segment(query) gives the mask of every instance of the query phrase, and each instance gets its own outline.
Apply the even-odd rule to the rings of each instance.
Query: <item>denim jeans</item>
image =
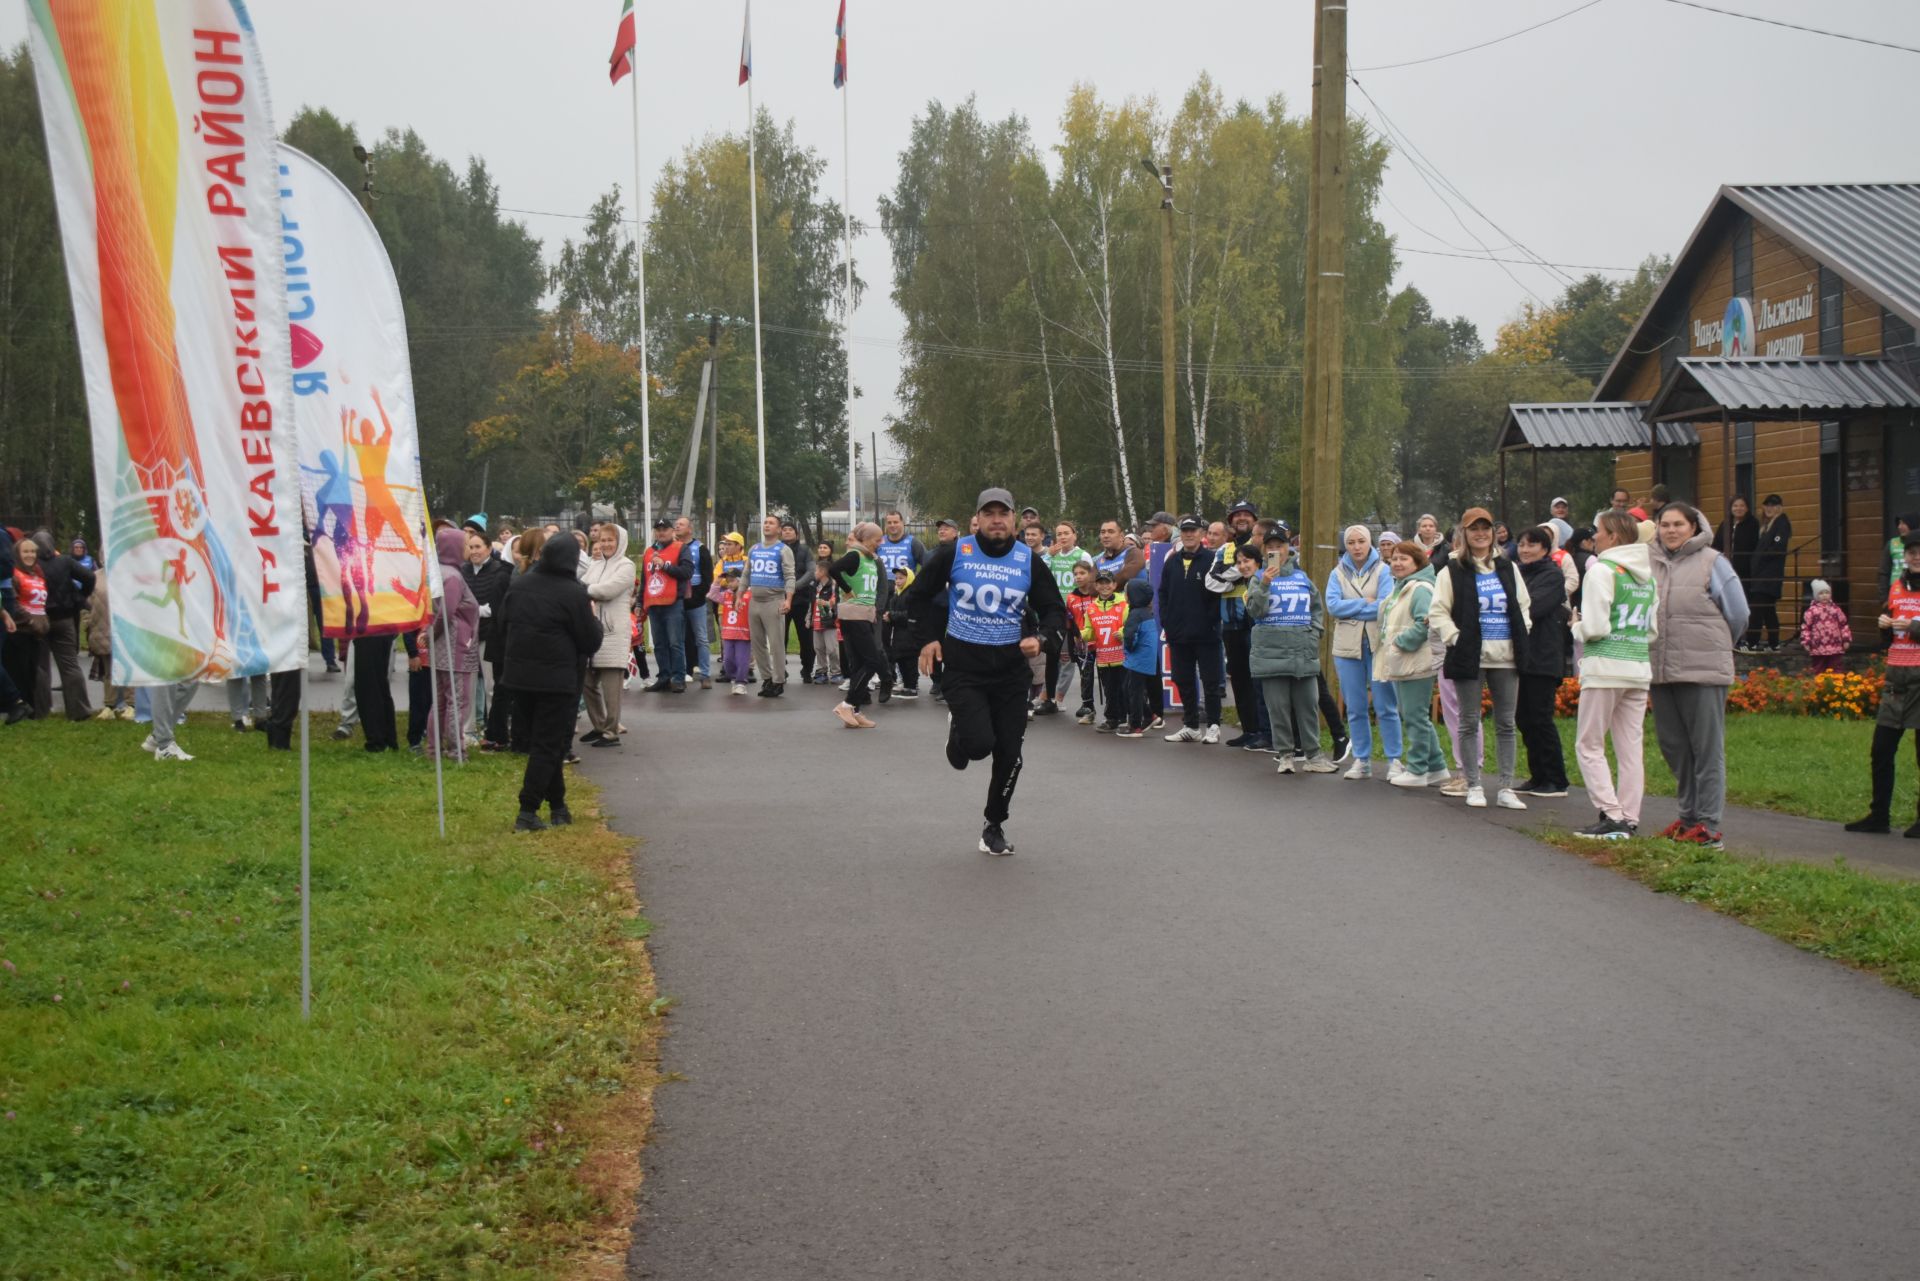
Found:
[[[648,613],[658,669],[658,680],[669,683],[676,682],[684,683],[688,674],[685,647],[685,603],[677,600],[670,604],[649,606]]]
[[[685,638],[689,651],[682,665],[690,672],[696,671],[700,677],[707,678],[710,674],[710,645],[709,626],[712,615],[705,605],[694,606],[682,605],[686,618]]]
[[[1403,748],[1401,723],[1393,685],[1387,681],[1371,680],[1371,648],[1363,637],[1361,658],[1335,657],[1335,664],[1342,698],[1345,703],[1348,731],[1356,760],[1370,760],[1372,753],[1372,736],[1369,723],[1367,697],[1370,689],[1374,717],[1378,723],[1382,753],[1389,759],[1402,757]]]

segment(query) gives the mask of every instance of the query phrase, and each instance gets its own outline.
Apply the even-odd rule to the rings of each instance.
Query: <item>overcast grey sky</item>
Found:
[[[1573,9],[1581,0],[1349,0],[1351,62],[1361,83],[1446,180],[1509,234],[1551,262],[1630,267],[1650,252],[1675,253],[1720,183],[1915,180],[1918,56],[1719,16],[1660,0],[1609,0],[1499,45],[1410,67],[1358,70],[1457,50]],[[506,207],[579,214],[610,184],[633,185],[630,94],[605,78],[620,0],[331,0],[327,3],[253,2],[278,121],[307,104],[327,106],[370,139],[391,126],[412,127],[443,158],[486,157]],[[872,224],[914,116],[933,97],[952,103],[975,93],[984,115],[1024,114],[1042,148],[1057,140],[1056,118],[1074,81],[1089,81],[1106,97],[1151,93],[1169,107],[1204,69],[1230,98],[1285,93],[1296,113],[1308,110],[1314,0],[965,0],[849,0],[853,209]],[[642,167],[647,185],[691,137],[743,127],[747,91],[735,84],[742,0],[638,0]],[[1488,337],[1533,292],[1550,297],[1564,283],[1546,270],[1410,252],[1506,250],[1507,241],[1455,199],[1444,204],[1406,158],[1390,162],[1381,216],[1404,250],[1398,281],[1418,284],[1442,314],[1466,314]],[[755,97],[827,157],[835,199],[842,180],[841,104],[831,78],[837,0],[763,0],[755,9]],[[881,432],[894,404],[899,318],[888,303],[885,246],[876,226],[854,249],[871,288],[852,326],[857,433]],[[1920,46],[1920,2],[1901,0],[1709,0],[1724,8]],[[578,225],[570,219],[529,213],[523,220],[552,249]],[[0,4],[0,42],[24,38],[24,9]],[[1367,117],[1375,108],[1353,91],[1349,107]]]

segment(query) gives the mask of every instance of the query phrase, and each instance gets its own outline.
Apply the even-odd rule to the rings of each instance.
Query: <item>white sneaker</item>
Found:
[[[91,719],[110,720],[115,719],[115,713],[113,709],[108,707],[103,706]]]
[[[1529,807],[1522,801],[1511,788],[1503,788],[1498,791],[1496,798],[1496,803],[1500,808],[1512,810],[1525,810]]]
[[[1329,758],[1323,753],[1319,753],[1308,759],[1301,767],[1302,773],[1327,774],[1336,772],[1338,767],[1335,761]]]
[[[1443,786],[1453,779],[1449,771],[1442,769],[1424,774],[1426,784],[1437,788]]]
[[[1387,776],[1390,781],[1407,772],[1401,758],[1389,758]]]
[[[1190,727],[1184,727],[1178,731],[1165,736],[1165,741],[1182,743],[1189,742],[1197,742],[1202,741],[1202,734],[1200,730]]]
[[[1426,774],[1403,770],[1399,775],[1391,777],[1389,781],[1391,785],[1404,788],[1425,788],[1428,784],[1428,778]]]
[[[155,753],[155,759],[163,761],[190,761],[195,758],[185,752],[175,743]]]
[[[730,693],[735,696],[744,695],[746,692],[746,685],[739,683],[734,683],[731,687]]]
[[[843,679],[838,684],[837,688],[843,692],[851,692],[850,679]]]
[[[1454,777],[1450,776],[1440,785],[1440,794],[1452,797],[1465,796],[1469,790],[1469,784],[1464,776]]]
[[[1218,744],[1220,740],[1220,725],[1212,724],[1207,726],[1202,739],[1203,744]]]
[[[135,719],[136,714],[135,709],[129,705],[120,708],[118,712],[118,718],[122,720],[131,721]]]
[[[1291,756],[1281,756],[1276,769],[1277,774],[1286,775],[1294,774],[1296,772]]]
[[[1370,779],[1372,775],[1370,761],[1366,759],[1357,759],[1344,774],[1344,778],[1351,780],[1359,780]]]
[[[1487,808],[1487,801],[1484,788],[1479,786],[1469,786],[1465,794],[1465,802],[1468,807],[1477,808]]]
[[[152,753],[156,751],[158,747],[155,737],[150,733],[145,739],[141,745],[142,750]]]

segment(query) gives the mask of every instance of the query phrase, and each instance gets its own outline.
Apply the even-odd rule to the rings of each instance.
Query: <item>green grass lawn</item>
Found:
[[[1795,946],[1875,974],[1911,994],[1920,995],[1920,883],[1882,879],[1840,864],[1772,862],[1649,838],[1615,842],[1584,841],[1563,832],[1547,830],[1535,834],[1549,844],[1620,871],[1656,891],[1683,898],[1732,917]]]
[[[1859,818],[1868,807],[1868,750],[1873,730],[1871,721],[1847,721],[1762,713],[1729,713],[1726,734],[1728,797],[1731,804],[1840,822]],[[1673,796],[1675,782],[1660,754],[1650,712],[1643,733],[1646,788],[1653,795]],[[1912,756],[1903,753],[1896,783],[1893,811],[1903,824],[1912,821],[1919,792]],[[1570,778],[1577,786],[1580,777],[1573,753],[1575,722],[1571,717],[1557,720]],[[1487,766],[1492,767],[1494,747],[1491,718],[1485,722]],[[1519,751],[1520,773],[1526,773],[1524,744]]]
[[[157,764],[137,748],[146,728],[129,723],[41,721],[0,732],[0,1095],[0,1277],[554,1276],[607,1223],[628,1213],[631,1188],[608,1176],[599,1139],[644,1110],[650,1078],[650,984],[624,844],[593,820],[591,797],[580,788],[575,827],[527,837],[510,834],[520,760],[494,756],[447,768],[448,839],[436,836],[432,762],[326,741],[334,718],[314,717],[313,1020],[299,1017],[297,754],[268,753],[262,734],[235,734],[221,715],[196,715],[181,737],[195,762]]]

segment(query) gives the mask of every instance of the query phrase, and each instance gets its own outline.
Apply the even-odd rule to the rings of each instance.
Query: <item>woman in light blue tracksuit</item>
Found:
[[[1372,737],[1369,725],[1368,694],[1371,690],[1373,716],[1377,720],[1389,779],[1401,769],[1402,735],[1394,685],[1373,677],[1373,658],[1380,648],[1379,602],[1392,586],[1392,577],[1373,545],[1368,527],[1356,524],[1345,530],[1345,551],[1329,575],[1324,594],[1327,613],[1335,622],[1331,646],[1355,760],[1344,777],[1361,780],[1372,776]]]

